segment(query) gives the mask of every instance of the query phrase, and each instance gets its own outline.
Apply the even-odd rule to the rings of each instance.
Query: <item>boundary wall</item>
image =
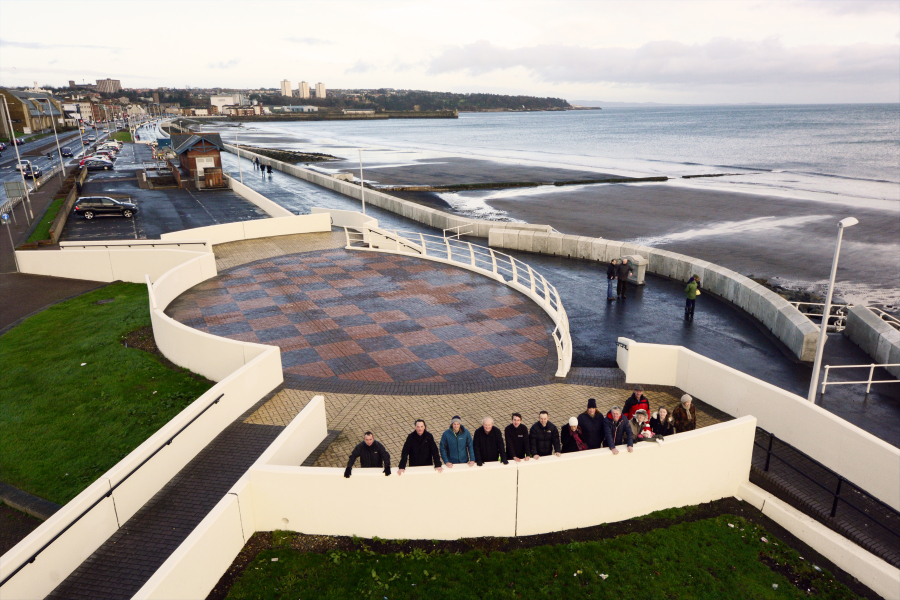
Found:
[[[900,599],[900,570],[880,558],[875,556],[769,493],[750,482],[740,485],[739,496],[802,541],[884,598],[890,600]]]
[[[685,282],[693,273],[700,275],[702,288],[738,306],[760,321],[802,361],[813,361],[820,328],[787,301],[764,286],[727,268],[689,256],[639,245],[597,238],[560,234],[549,226],[470,219],[427,207],[372,189],[365,189],[365,199],[367,203],[440,230],[457,228],[464,235],[488,238],[488,246],[604,262],[635,254],[649,257],[648,272]],[[241,148],[240,155],[255,158],[275,169],[355,199],[361,199],[361,187],[316,171],[292,165]],[[225,143],[225,149],[237,155],[237,147]]]
[[[864,306],[855,306],[849,310],[844,334],[846,335],[878,364],[895,364],[900,363],[900,331],[894,328],[880,318],[873,312]],[[886,367],[887,371],[896,377],[900,377],[900,367]]]
[[[255,531],[288,530],[314,534],[376,536],[391,539],[456,539],[464,537],[529,535],[622,520],[666,508],[690,505],[736,495],[748,481],[756,419],[746,417],[667,438],[663,443],[638,443],[633,453],[612,454],[606,450],[594,450],[522,463],[487,464],[482,467],[457,466],[438,475],[431,467],[408,468],[402,477],[395,473],[388,477],[374,469],[355,469],[352,478],[344,479],[342,469],[298,466],[327,434],[323,397],[314,398],[207,517],[137,593],[135,599],[204,598]],[[647,472],[672,473],[671,485],[661,486],[667,493],[646,494],[643,483]],[[573,497],[562,492],[568,483],[592,469],[605,475],[590,480],[584,494]],[[600,506],[588,500],[606,491],[608,480],[620,481],[622,494],[612,506]],[[491,502],[485,504],[479,493],[459,494],[459,490],[490,490]],[[680,466],[689,458],[695,466],[687,480]],[[358,498],[367,497],[368,510],[358,511]],[[468,514],[467,519],[446,519],[446,514]]]
[[[825,465],[895,509],[900,510],[900,478],[895,476],[900,470],[900,450],[875,436],[799,396],[762,381],[680,346],[638,343],[626,338],[618,338],[617,364],[626,373],[626,382],[674,386],[733,416],[754,415],[760,426]]]
[[[802,361],[813,361],[820,329],[785,299],[751,279],[724,267],[692,257],[651,247],[605,239],[546,232],[491,230],[489,236],[489,246],[608,263],[612,260],[632,255],[640,255],[649,258],[648,272],[684,282],[693,274],[699,275],[703,289],[741,308],[758,320],[793,352]]]

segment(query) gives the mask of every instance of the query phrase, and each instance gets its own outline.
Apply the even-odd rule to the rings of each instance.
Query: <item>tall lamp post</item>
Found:
[[[364,187],[363,170],[361,156],[361,149],[358,149],[359,154],[360,176],[361,197],[362,207],[362,211],[365,215],[365,208]]]
[[[815,403],[819,382],[819,378],[824,347],[826,342],[828,325],[838,262],[841,246],[843,230],[859,223],[855,217],[848,217],[838,222],[838,232],[827,294],[822,319],[820,335],[818,339],[808,397],[808,402]]]
[[[65,177],[64,173],[65,169],[63,163],[60,145],[55,125],[55,121],[53,115],[53,105],[49,98],[37,98],[37,100],[46,100],[48,103],[48,110],[53,128],[56,143],[58,152],[58,157],[60,164],[60,178],[62,183],[64,183]]]
[[[10,134],[12,139],[15,150],[21,178],[25,193],[26,204],[25,209],[26,222],[30,225],[29,214],[31,212],[31,219],[33,219],[33,212],[30,201],[28,187],[25,181],[24,172],[19,151],[18,145],[15,141],[15,132],[11,118],[11,116],[5,96],[0,96],[3,101],[8,122]]]

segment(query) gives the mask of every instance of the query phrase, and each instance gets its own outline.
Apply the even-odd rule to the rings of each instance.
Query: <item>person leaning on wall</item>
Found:
[[[657,411],[652,416],[650,420],[650,427],[655,436],[662,437],[675,434],[674,419],[665,406],[660,406]]]
[[[495,427],[492,417],[487,416],[482,421],[482,426],[477,429],[473,437],[473,442],[475,461],[478,466],[482,466],[487,462],[494,462],[501,461],[505,466],[508,462],[504,446],[504,437],[499,428]]]
[[[561,456],[561,451],[559,433],[558,429],[553,423],[549,421],[549,415],[547,411],[540,411],[538,422],[532,425],[529,434],[529,439],[531,447],[531,454],[536,460],[543,456],[548,456],[552,454],[556,456]]]
[[[351,453],[344,474],[344,478],[349,478],[355,461],[359,459],[361,468],[382,468],[386,476],[391,475],[390,456],[387,450],[380,442],[376,441],[372,432],[367,430],[364,435],[364,440],[357,445]]]
[[[415,430],[407,436],[401,452],[401,458],[398,467],[398,475],[403,475],[408,462],[410,467],[434,465],[435,471],[442,472],[441,457],[432,434],[426,430],[426,422],[419,418],[415,423]]]
[[[605,420],[602,414],[598,411],[596,401],[593,397],[588,400],[587,409],[582,414],[578,416],[578,423],[583,433],[583,439],[589,449],[594,449],[602,447],[605,437]]]
[[[573,416],[569,420],[567,426],[564,427],[561,433],[561,445],[562,453],[567,453],[576,452],[588,449],[588,444],[584,440],[584,434],[579,424],[578,418]]]
[[[454,464],[461,464],[466,463],[469,467],[474,466],[475,462],[475,458],[472,435],[469,431],[462,426],[461,419],[458,415],[452,418],[450,426],[442,435],[440,445],[440,455],[444,463],[447,468],[452,468]]]
[[[696,429],[696,409],[692,402],[692,397],[685,393],[681,398],[681,404],[673,411],[673,415],[676,433],[679,433]]]
[[[528,461],[530,458],[530,444],[528,428],[522,422],[522,416],[518,413],[513,413],[511,417],[511,424],[505,428],[504,434],[506,445],[506,456],[508,460],[514,460],[515,462]]]
[[[651,439],[653,435],[649,422],[649,416],[647,410],[641,409],[636,411],[633,417],[628,421],[632,432],[632,437],[635,442],[643,441],[647,441]]]
[[[622,418],[622,411],[620,406],[614,406],[610,411],[607,417],[606,426],[606,438],[604,444],[616,456],[619,452],[616,445],[627,444],[628,452],[633,452],[633,438],[631,428],[627,420]]]

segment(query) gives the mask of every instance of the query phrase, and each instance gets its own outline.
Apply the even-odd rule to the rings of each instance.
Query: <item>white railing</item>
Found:
[[[367,249],[416,256],[422,258],[456,265],[490,277],[507,285],[528,296],[545,310],[555,324],[552,336],[556,345],[558,362],[556,376],[561,378],[566,376],[571,367],[572,347],[568,318],[556,288],[527,264],[505,253],[497,252],[490,248],[452,238],[407,231],[398,231],[364,227],[344,227],[348,249]]]
[[[883,368],[900,366],[900,363],[874,364],[867,365],[844,365],[834,366],[824,365],[824,372],[825,370],[822,386],[822,394],[825,394],[827,386],[844,385],[866,385],[866,394],[869,394],[872,385],[882,383],[900,383],[900,379],[890,380],[873,380],[873,377],[875,368]],[[857,381],[852,381],[828,382],[829,371],[835,369],[860,369],[862,368],[868,368],[869,372],[867,380]]]
[[[879,308],[870,306],[866,307],[880,318],[880,319],[896,329],[900,330],[900,319],[893,315]]]
[[[855,307],[851,304],[842,304],[840,305],[832,305],[829,320],[829,330],[837,332],[843,331],[846,326],[847,315],[850,309]],[[807,302],[790,302],[790,304],[797,308],[804,316],[821,318],[824,307],[824,303]],[[900,319],[893,315],[877,307],[867,306],[867,308],[888,324],[896,329],[900,329]],[[804,310],[804,307],[818,307],[818,312],[813,312],[808,309]]]
[[[470,224],[465,224],[446,229],[443,229],[443,233],[444,237],[454,238],[458,239],[465,235],[474,235],[474,227]],[[452,232],[451,235],[448,236],[448,232]]]

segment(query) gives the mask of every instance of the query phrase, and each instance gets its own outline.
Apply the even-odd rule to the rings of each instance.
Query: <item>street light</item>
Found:
[[[64,173],[65,169],[63,163],[59,141],[56,129],[55,128],[55,122],[53,116],[53,107],[52,103],[49,98],[36,98],[36,100],[46,100],[48,103],[48,110],[50,114],[51,122],[52,124],[58,152],[58,157],[60,164],[60,175],[61,183],[64,183],[65,179]]]
[[[359,154],[360,176],[361,195],[362,209],[363,214],[365,214],[364,186],[363,171],[361,156],[361,149],[358,149]]]
[[[827,335],[827,330],[832,300],[834,286],[843,233],[844,229],[858,224],[858,220],[853,217],[849,217],[837,222],[838,230],[837,241],[834,254],[830,278],[822,319],[821,328],[814,361],[812,377],[809,390],[808,399],[811,403],[815,403],[819,381],[819,377],[823,352]]]
[[[24,172],[17,142],[15,140],[15,133],[7,101],[5,96],[0,96],[3,100],[8,121],[10,134],[16,154],[18,164],[23,186],[25,191],[26,204],[25,211],[26,221],[30,226],[29,213],[31,213],[31,219],[33,219],[33,212],[30,201],[30,196],[28,191],[28,187],[25,181]]]

